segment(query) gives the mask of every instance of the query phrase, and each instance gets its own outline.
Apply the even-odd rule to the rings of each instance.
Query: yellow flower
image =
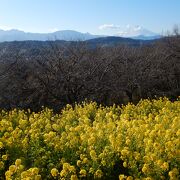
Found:
[[[82,166],[81,165],[81,161],[79,159],[76,164],[77,164],[78,167]]]
[[[60,176],[62,177],[66,177],[67,173],[67,171],[63,169],[62,171],[61,169]]]
[[[92,167],[89,169],[89,173],[93,174],[94,173],[94,169]]]
[[[16,166],[20,166],[21,164],[21,159],[16,159],[15,164]]]
[[[51,175],[54,177],[58,176],[58,172],[59,173],[57,169],[55,168],[54,167],[51,171]]]
[[[97,155],[96,157],[96,152],[93,150],[90,151],[90,155],[92,159],[92,160],[96,161]]]
[[[8,156],[7,155],[3,155],[2,158],[5,162],[8,158]]]
[[[146,177],[148,178],[145,178],[145,180],[154,180],[150,177]]]
[[[77,176],[75,175],[71,175],[71,180],[78,180]]]
[[[24,168],[24,166],[23,165],[19,165],[18,168],[18,169],[22,171]]]
[[[129,145],[131,141],[129,140],[131,139],[126,139],[126,144]]]
[[[35,175],[35,180],[41,180],[41,175]]]
[[[123,174],[122,174],[120,175],[119,176],[119,180],[125,180],[126,178],[127,177]]]
[[[149,166],[146,164],[145,163],[142,169],[142,172],[146,174],[149,170]]]
[[[103,166],[106,166],[106,161],[104,160],[102,160],[101,163]]]
[[[11,165],[9,168],[9,171],[13,173],[16,172],[17,168],[15,165]]]
[[[169,168],[169,164],[166,162],[164,162],[161,166],[162,169],[164,170],[168,170]]]
[[[123,162],[123,165],[126,169],[127,165],[127,162]]]
[[[5,173],[6,179],[10,178],[13,173],[10,171],[6,171]]]
[[[21,179],[23,179],[27,177],[28,173],[25,171],[24,170],[21,174]]]
[[[176,177],[179,173],[178,169],[177,168],[173,168],[168,174],[169,174],[170,178],[175,179],[176,179]]]
[[[88,158],[84,158],[83,161],[84,165],[85,164],[88,162]]]
[[[63,163],[63,168],[64,170],[68,170],[70,166],[70,164],[68,163]]]
[[[69,166],[69,171],[75,173],[76,172],[76,168],[73,166]]]
[[[35,167],[35,168],[32,169],[32,173],[35,175],[38,175],[39,171],[39,169]]]
[[[79,172],[82,177],[86,177],[86,173],[87,174],[85,169],[81,169],[80,172]]]
[[[2,161],[0,161],[0,169],[4,168],[4,162]]]
[[[133,177],[131,176],[129,176],[125,179],[128,180],[133,180]]]
[[[0,149],[2,149],[4,147],[2,142],[0,140]]]
[[[128,156],[129,155],[129,151],[127,149],[123,149],[121,152],[122,156]]]
[[[98,169],[95,173],[94,176],[97,178],[101,178],[103,176],[103,172],[102,171]]]

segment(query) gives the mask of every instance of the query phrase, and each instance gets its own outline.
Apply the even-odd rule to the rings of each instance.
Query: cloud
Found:
[[[144,32],[144,30],[141,26],[137,25],[135,26],[128,24],[124,26],[117,25],[113,24],[104,24],[98,27],[100,28],[98,29],[103,30],[111,30],[111,33],[116,33],[112,35],[116,35],[124,37],[135,36],[142,34],[144,34],[147,32]]]
[[[128,37],[139,36],[143,35],[144,36],[151,36],[158,35],[158,34],[151,31],[142,27],[142,26],[137,25],[135,26],[128,25],[122,30],[118,31],[116,35],[124,37]]]
[[[120,29],[120,26],[119,25],[109,24],[102,24],[104,25],[100,25],[99,28],[100,30],[111,29]]]

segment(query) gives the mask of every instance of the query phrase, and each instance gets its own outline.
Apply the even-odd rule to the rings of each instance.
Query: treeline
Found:
[[[175,35],[164,38],[150,45],[143,45],[139,47],[132,47],[124,45],[118,46],[89,48],[86,43],[82,42],[70,43],[63,44],[59,41],[51,42],[33,42],[35,41],[5,43],[0,45],[0,107],[5,109],[18,108],[29,108],[33,110],[39,110],[42,106],[46,106],[58,111],[67,104],[72,104],[76,102],[81,102],[85,100],[90,100],[95,101],[104,105],[121,104],[125,104],[129,102],[137,103],[142,98],[151,98],[165,96],[175,99],[180,95],[180,36],[178,32]]]

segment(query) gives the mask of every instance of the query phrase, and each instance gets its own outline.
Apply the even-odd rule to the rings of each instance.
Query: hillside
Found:
[[[175,36],[153,41],[134,40],[126,38],[113,37],[99,38],[93,40],[73,42],[75,41],[34,41],[8,42],[0,43],[0,107],[8,109],[17,107],[22,108],[29,108],[35,110],[41,109],[41,106],[47,106],[57,110],[64,107],[67,103],[72,104],[86,100],[92,100],[105,105],[120,104],[126,104],[129,102],[137,103],[140,99],[166,96],[174,100],[180,95],[180,72],[179,36]]]

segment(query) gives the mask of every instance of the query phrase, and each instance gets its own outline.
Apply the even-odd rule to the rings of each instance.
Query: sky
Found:
[[[82,32],[88,32],[94,34],[112,34],[123,31],[126,27],[136,27],[140,26],[157,33],[162,33],[168,30],[172,30],[174,25],[180,25],[180,0],[0,0],[0,29],[8,30],[9,29],[17,29],[29,32],[39,32],[43,33],[48,32],[53,32],[59,30],[74,30]]]

